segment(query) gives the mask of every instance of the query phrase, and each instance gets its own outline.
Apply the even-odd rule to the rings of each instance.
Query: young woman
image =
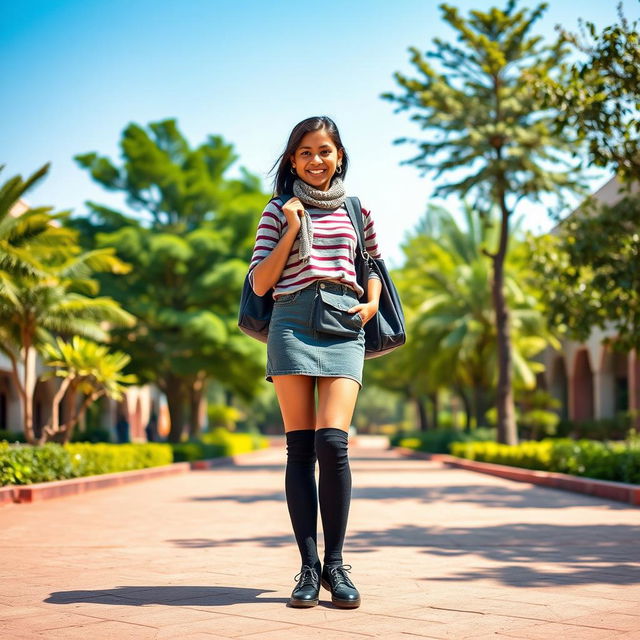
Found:
[[[287,446],[285,489],[288,508],[303,564],[289,602],[294,608],[318,605],[320,584],[331,592],[333,605],[343,608],[358,608],[362,599],[348,574],[352,566],[343,564],[342,554],[351,496],[351,474],[348,456],[348,432],[361,383],[365,344],[363,326],[377,313],[381,287],[377,274],[373,274],[367,283],[357,283],[354,264],[358,238],[344,205],[345,191],[342,179],[347,174],[348,158],[335,123],[327,117],[311,117],[294,126],[284,152],[276,162],[275,197],[267,205],[260,220],[250,267],[250,281],[255,293],[262,296],[273,289],[274,307],[268,334],[266,379],[274,384],[283,419]],[[315,301],[330,304],[343,336],[317,331],[311,319]],[[373,257],[380,257],[371,214],[363,209],[366,249]],[[317,518],[319,501],[325,546],[322,565],[317,551]],[[315,462],[319,465],[318,487],[315,478]],[[315,387],[319,396],[317,411],[315,405]]]

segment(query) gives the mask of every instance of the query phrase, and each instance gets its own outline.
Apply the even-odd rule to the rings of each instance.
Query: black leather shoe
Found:
[[[323,587],[331,592],[332,598],[332,602],[336,607],[343,608],[356,608],[361,605],[360,594],[347,574],[351,570],[351,565],[342,565],[325,565],[322,570],[321,583]]]
[[[299,573],[295,576],[294,580],[298,580],[298,584],[294,589],[290,598],[289,605],[293,607],[311,607],[319,604],[319,599],[320,579],[318,573],[320,567],[315,568],[305,564]]]

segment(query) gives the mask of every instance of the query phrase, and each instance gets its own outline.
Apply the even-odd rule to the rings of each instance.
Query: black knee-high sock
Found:
[[[331,565],[342,564],[342,551],[346,530],[350,504],[352,481],[348,455],[348,433],[344,430],[336,428],[321,428],[316,431],[315,444],[319,467],[319,503],[324,535],[325,548],[324,555],[324,565]]]
[[[318,569],[320,564],[317,549],[317,522],[318,500],[315,473],[316,454],[315,449],[315,429],[308,429],[291,431],[286,433],[287,450],[287,462],[285,476],[285,490],[288,508],[294,532],[301,556],[302,563]]]

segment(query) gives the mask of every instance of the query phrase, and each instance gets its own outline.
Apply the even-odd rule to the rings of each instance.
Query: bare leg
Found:
[[[292,375],[278,375],[272,377],[284,424],[285,433],[294,430],[313,429],[315,424],[315,380],[314,376]]]
[[[338,428],[347,431],[351,423],[360,387],[356,381],[348,378],[334,377],[317,377],[319,402],[316,423],[316,429],[328,427]]]

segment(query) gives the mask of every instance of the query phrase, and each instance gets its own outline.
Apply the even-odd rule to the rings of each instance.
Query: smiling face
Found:
[[[343,149],[338,149],[330,136],[324,128],[305,134],[294,154],[290,157],[291,163],[300,179],[317,189],[326,191],[329,187],[337,168],[341,165],[343,157]]]

